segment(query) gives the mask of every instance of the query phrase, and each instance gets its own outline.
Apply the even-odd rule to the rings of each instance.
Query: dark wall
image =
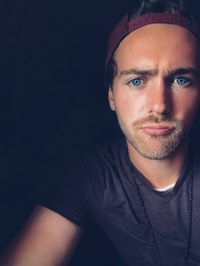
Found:
[[[0,119],[1,123],[0,132],[0,206],[1,210],[0,229],[0,251],[5,248],[16,234],[37,202],[44,184],[48,190],[48,183],[61,175],[66,163],[73,163],[71,155],[78,155],[100,146],[119,134],[114,115],[110,112],[107,102],[107,92],[104,86],[104,64],[106,48],[106,41],[113,26],[123,14],[128,5],[137,1],[125,0],[80,0],[76,1],[10,0],[1,0],[0,5]],[[116,252],[105,236],[96,225],[91,225],[91,232],[85,233],[71,264],[73,266],[113,266],[122,265]]]
[[[48,183],[49,178],[55,178],[51,173],[62,172],[66,161],[70,161],[72,154],[82,154],[86,151],[99,146],[117,134],[113,115],[109,110],[107,102],[107,92],[104,86],[104,63],[106,47],[106,41],[113,25],[123,14],[128,4],[128,1],[111,0],[107,1],[69,1],[5,0],[0,2],[0,67],[1,71],[0,80],[0,119],[1,123],[0,138],[0,205],[1,209],[0,230],[0,249],[4,249],[22,225],[37,202],[41,184]],[[78,252],[74,259],[74,265],[90,265],[89,261],[85,264],[82,260],[87,260],[88,250],[92,249],[94,254],[109,256],[109,252],[102,249],[102,245],[107,239],[94,227],[92,232],[96,232],[97,247],[95,250],[94,239],[90,236],[84,238],[90,247]],[[105,249],[113,251],[108,243]]]

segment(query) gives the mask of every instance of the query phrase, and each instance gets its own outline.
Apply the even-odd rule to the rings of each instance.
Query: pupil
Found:
[[[140,84],[140,80],[139,79],[135,79],[134,81],[133,79],[133,84],[136,85],[136,86]]]
[[[178,83],[184,84],[183,83],[185,82],[184,78],[180,78],[178,79]]]

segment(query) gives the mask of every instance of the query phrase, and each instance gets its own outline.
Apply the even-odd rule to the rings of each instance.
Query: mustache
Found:
[[[155,124],[163,123],[163,122],[168,124],[171,125],[175,125],[180,123],[181,122],[173,119],[168,118],[165,116],[161,115],[159,116],[151,115],[151,116],[144,118],[138,120],[133,123],[134,128],[135,127],[139,127],[144,124],[147,123],[157,123]]]

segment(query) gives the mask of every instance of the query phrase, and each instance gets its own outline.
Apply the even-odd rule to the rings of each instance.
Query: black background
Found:
[[[107,101],[107,90],[104,85],[104,65],[107,41],[110,31],[128,7],[137,1],[125,0],[92,0],[65,1],[25,0],[2,0],[0,6],[0,155],[0,250],[3,251],[19,230],[36,204],[44,186],[48,189],[48,183],[62,175],[62,171],[68,163],[73,164],[72,155],[79,155],[96,148],[118,135],[118,129],[114,114],[110,111]],[[117,266],[120,262],[117,254],[103,233],[95,225],[91,225],[91,231],[85,233],[70,266]]]
[[[101,145],[118,133],[114,116],[110,111],[107,102],[107,91],[104,85],[104,67],[107,39],[113,26],[124,13],[130,3],[126,1],[113,0],[105,1],[59,1],[7,0],[0,2],[0,117],[1,124],[0,135],[0,205],[1,209],[0,224],[0,247],[2,251],[16,234],[37,202],[41,185],[48,184],[49,179],[57,178],[64,168],[65,162],[74,163],[70,160],[72,154],[82,154]],[[113,265],[112,258],[115,254],[105,237],[96,227],[92,225],[92,232],[83,237],[82,243],[78,249],[71,265]]]

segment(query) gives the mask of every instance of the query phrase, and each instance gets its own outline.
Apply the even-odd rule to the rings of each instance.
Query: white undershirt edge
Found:
[[[173,189],[176,183],[173,183],[165,187],[159,188],[155,188],[156,191],[162,192]]]

